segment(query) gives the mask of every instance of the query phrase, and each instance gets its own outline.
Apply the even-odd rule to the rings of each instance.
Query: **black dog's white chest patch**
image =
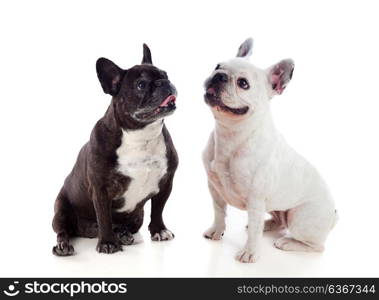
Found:
[[[163,125],[161,121],[156,121],[143,129],[130,131],[123,130],[122,142],[120,147],[116,151],[118,158],[118,171],[122,174],[131,178],[131,182],[123,196],[126,204],[117,211],[122,212],[128,212],[133,211],[137,204],[151,194],[156,194],[159,190],[159,183],[161,179],[167,172],[166,146],[162,130]]]

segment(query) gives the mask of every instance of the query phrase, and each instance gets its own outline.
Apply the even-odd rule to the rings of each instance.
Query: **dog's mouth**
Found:
[[[247,113],[250,107],[246,106],[239,108],[233,108],[228,106],[223,103],[215,88],[211,87],[208,87],[204,96],[205,100],[206,103],[213,107],[218,111],[230,113],[237,115],[243,115]]]
[[[138,119],[154,119],[171,114],[176,108],[176,95],[170,94],[172,95],[167,96],[160,104],[159,106],[152,110],[147,111],[149,112],[144,112],[137,115]]]
[[[171,111],[175,109],[176,109],[176,96],[174,95],[169,95],[169,96],[165,98],[156,110],[157,114],[158,113],[166,111]]]

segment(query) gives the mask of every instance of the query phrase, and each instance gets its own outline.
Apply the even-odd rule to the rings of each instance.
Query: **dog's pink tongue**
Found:
[[[168,96],[161,104],[160,107],[164,107],[168,105],[168,103],[172,101],[176,101],[176,97],[173,95]]]

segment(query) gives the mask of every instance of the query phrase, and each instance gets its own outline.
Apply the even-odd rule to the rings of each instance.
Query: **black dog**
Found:
[[[99,58],[96,64],[97,74],[104,92],[112,96],[112,101],[105,114],[96,124],[91,134],[89,142],[84,145],[79,154],[75,166],[65,181],[55,203],[55,214],[52,227],[57,234],[57,244],[53,249],[53,254],[60,256],[72,255],[75,251],[68,239],[75,236],[92,238],[98,237],[97,251],[103,253],[113,253],[122,249],[122,245],[133,244],[133,233],[137,233],[143,222],[143,207],[147,200],[151,199],[151,221],[149,225],[152,240],[169,240],[175,236],[166,228],[162,218],[162,213],[166,202],[171,192],[173,179],[178,163],[177,154],[168,131],[164,125],[163,118],[175,111],[176,89],[169,81],[166,73],[152,65],[150,49],[144,43],[143,64],[124,70],[106,58]]]

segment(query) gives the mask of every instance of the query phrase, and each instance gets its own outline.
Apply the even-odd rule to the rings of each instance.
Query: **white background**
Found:
[[[379,105],[378,92],[379,78],[378,7],[375,1],[219,1],[102,1],[1,1],[0,8],[0,129],[1,134],[0,163],[1,188],[0,211],[0,276],[379,276],[378,212],[379,206],[378,155]],[[212,207],[200,156],[214,123],[211,113],[204,103],[202,83],[218,62],[234,56],[240,43],[250,35],[256,40],[251,61],[259,67],[267,67],[283,58],[292,57],[296,65],[293,80],[283,94],[272,101],[275,122],[288,141],[320,170],[329,184],[337,204],[340,220],[330,235],[323,254],[287,253],[274,248],[272,244],[277,234],[264,234],[262,259],[257,264],[242,264],[234,260],[234,255],[245,243],[246,213],[230,208],[224,240],[219,242],[206,241],[201,234],[212,223]],[[95,73],[95,60],[104,55],[126,69],[141,62],[143,41],[151,47],[154,64],[167,71],[179,92],[176,113],[166,120],[180,157],[180,166],[176,175],[174,188],[165,210],[166,225],[177,235],[172,242],[152,243],[145,223],[141,231],[143,242],[114,255],[100,255],[95,250],[97,240],[81,239],[73,240],[76,256],[58,259],[50,253],[56,239],[51,227],[54,200],[81,147],[88,139],[93,125],[104,113],[111,99],[103,93]]]

